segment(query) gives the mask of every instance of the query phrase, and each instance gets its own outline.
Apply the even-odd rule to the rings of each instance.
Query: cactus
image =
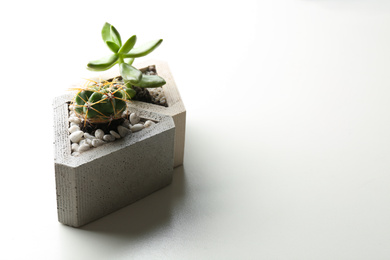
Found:
[[[74,109],[77,116],[84,119],[84,125],[87,123],[93,124],[104,123],[109,123],[114,120],[122,118],[122,114],[126,109],[126,101],[130,99],[130,92],[132,90],[127,88],[122,85],[116,83],[115,79],[111,82],[93,82],[86,87],[81,89],[79,89],[72,102],[75,109]]]

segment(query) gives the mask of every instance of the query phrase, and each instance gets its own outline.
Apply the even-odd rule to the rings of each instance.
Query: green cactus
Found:
[[[123,85],[117,84],[115,80],[108,82],[99,83],[95,82],[82,89],[79,89],[73,100],[74,109],[77,116],[84,119],[84,124],[89,123],[93,124],[100,123],[108,123],[122,117],[122,113],[126,110],[126,101],[130,99],[130,94],[132,90],[124,87]]]

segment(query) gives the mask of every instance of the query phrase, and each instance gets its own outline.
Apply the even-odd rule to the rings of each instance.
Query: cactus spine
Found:
[[[73,104],[76,115],[84,120],[84,125],[88,122],[92,124],[103,123],[108,123],[113,120],[121,118],[123,113],[126,109],[126,101],[130,99],[130,92],[131,90],[122,85],[118,84],[114,80],[111,82],[107,82],[99,83],[95,82],[82,89],[79,89],[73,100]]]

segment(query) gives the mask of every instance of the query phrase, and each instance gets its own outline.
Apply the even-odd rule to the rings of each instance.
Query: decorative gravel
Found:
[[[159,88],[148,88],[148,90],[152,98],[152,102],[155,104],[161,105],[163,106],[167,106],[166,98],[162,87],[157,87]],[[157,73],[156,69],[154,65],[150,65],[146,70],[144,73],[144,74],[149,75],[157,75]]]
[[[148,119],[144,122],[140,119],[139,115],[135,113],[126,113],[124,117],[125,119],[121,125],[117,126],[116,130],[110,130],[109,133],[105,133],[102,129],[96,129],[93,135],[80,129],[80,124],[82,124],[83,120],[76,116],[73,105],[69,105],[69,128],[68,130],[70,134],[69,137],[71,143],[72,151],[72,156],[77,156],[83,152],[87,151],[95,147],[97,147],[124,137],[134,132],[141,131],[142,129],[150,127],[156,123]]]

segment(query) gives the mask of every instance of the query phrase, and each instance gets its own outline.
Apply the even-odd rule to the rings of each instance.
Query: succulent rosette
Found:
[[[120,119],[123,113],[126,109],[126,102],[134,97],[137,93],[134,87],[145,88],[155,88],[160,87],[166,83],[164,79],[157,75],[146,75],[132,65],[135,58],[141,57],[150,53],[154,50],[162,43],[162,39],[152,41],[138,47],[134,48],[137,40],[136,35],[131,36],[122,46],[121,36],[114,26],[105,22],[101,32],[103,40],[113,54],[97,60],[87,63],[87,69],[94,71],[104,71],[109,69],[118,63],[121,79],[117,78],[110,81],[97,82],[91,81],[83,88],[77,89],[77,93],[72,101],[76,115],[80,118],[84,119],[84,124],[88,122],[92,124],[110,122],[116,119]]]

